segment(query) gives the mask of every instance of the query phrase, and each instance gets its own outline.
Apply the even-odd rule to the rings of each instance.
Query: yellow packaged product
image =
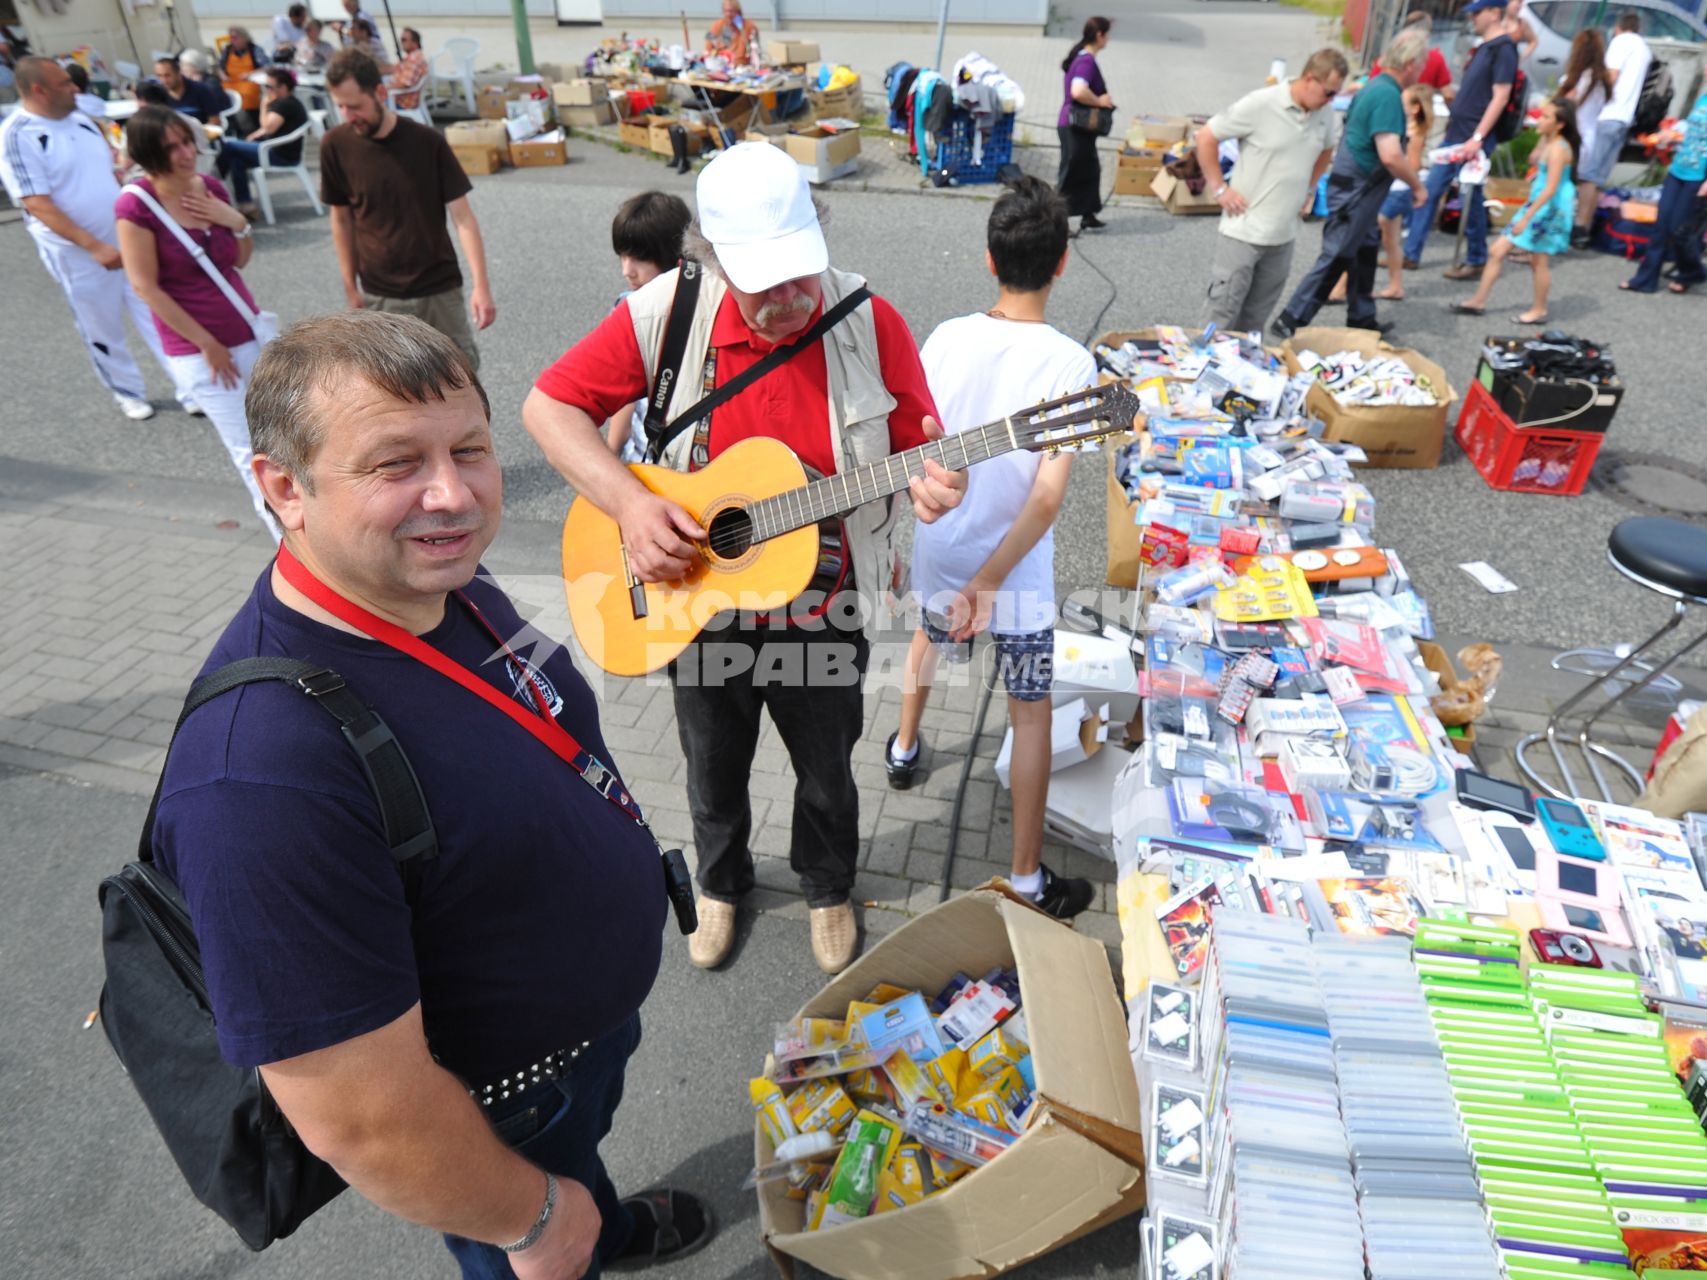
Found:
[[[881,1069],[894,1091],[897,1110],[904,1114],[918,1101],[940,1102],[944,1101],[937,1087],[923,1069],[903,1050],[896,1050],[882,1065]]]
[[[958,1109],[989,1125],[1010,1132],[1017,1132],[1008,1106],[997,1093],[989,1088],[957,1103]]]
[[[787,1177],[784,1194],[787,1199],[799,1201],[806,1200],[813,1191],[822,1185],[828,1166],[821,1164],[816,1165],[803,1163],[791,1169]]]
[[[872,1211],[874,1215],[901,1208],[923,1199],[928,1192],[924,1189],[911,1187],[901,1181],[893,1167],[879,1175],[878,1192]]]
[[[786,1100],[780,1088],[770,1080],[761,1077],[751,1079],[749,1085],[751,1102],[759,1123],[774,1148],[790,1137],[796,1136],[797,1130]]]
[[[1017,1036],[1001,1026],[970,1046],[968,1057],[971,1067],[980,1074],[987,1077],[998,1075],[1004,1067],[1015,1066],[1030,1053],[1029,1047]]]
[[[825,1206],[819,1217],[818,1227],[838,1225],[863,1219],[876,1211],[880,1182],[901,1139],[901,1130],[898,1121],[869,1110],[861,1110],[849,1128],[847,1140],[825,1184]]]
[[[840,1136],[854,1118],[857,1108],[840,1085],[827,1077],[807,1081],[788,1098],[788,1107],[796,1127],[802,1134],[824,1130]]]
[[[926,1152],[926,1158],[929,1163],[930,1182],[935,1189],[943,1189],[951,1185],[972,1171],[974,1166],[934,1152]]]
[[[852,1099],[861,1104],[892,1106],[894,1101],[886,1087],[882,1077],[876,1069],[868,1068],[851,1072],[842,1077],[843,1088]]]
[[[963,1092],[971,1092],[983,1087],[983,1080],[971,1071],[966,1052],[958,1047],[947,1049],[934,1060],[923,1064],[922,1069],[936,1087],[943,1100],[953,1105]]]
[[[1018,1112],[1030,1092],[1017,1069],[1009,1065],[997,1074],[988,1078],[987,1088],[1001,1099],[1011,1116]]]
[[[886,1004],[910,994],[910,990],[888,983],[880,983],[869,992],[863,999],[863,1003],[876,1006]]]

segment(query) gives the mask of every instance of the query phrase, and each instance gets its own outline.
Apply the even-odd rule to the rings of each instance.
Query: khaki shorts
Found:
[[[413,316],[422,320],[454,341],[463,352],[476,374],[479,368],[479,351],[475,343],[463,289],[456,288],[425,297],[402,299],[363,294],[364,309],[387,313]]]

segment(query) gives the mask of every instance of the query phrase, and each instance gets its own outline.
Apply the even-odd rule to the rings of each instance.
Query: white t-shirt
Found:
[[[1574,88],[1577,98],[1577,124],[1583,154],[1587,155],[1591,151],[1598,122],[1608,102],[1608,94],[1601,84],[1594,80],[1592,70],[1585,70]]]
[[[306,40],[306,30],[293,22],[288,14],[280,14],[272,18],[272,36],[275,47],[282,44],[287,44],[294,47]]]
[[[112,208],[121,191],[113,172],[114,155],[99,127],[79,111],[57,121],[20,109],[0,124],[0,177],[13,201],[20,204],[24,196],[47,195],[72,221],[93,236],[109,244],[116,243],[116,219]],[[65,239],[31,216],[26,222],[39,243],[55,248],[73,247]]]
[[[1599,119],[1628,125],[1632,123],[1652,56],[1651,49],[1637,32],[1619,32],[1607,48],[1606,66],[1617,74],[1610,101],[1601,112]]]
[[[1048,325],[1008,321],[978,313],[945,321],[930,335],[921,352],[922,364],[945,430],[950,434],[989,423],[1035,404],[1094,385],[1095,361],[1085,348]],[[960,505],[931,524],[918,524],[914,535],[911,583],[926,608],[940,615],[946,612],[947,596],[960,590],[978,573],[1010,529],[1031,493],[1043,454],[1015,450],[968,468],[968,489]],[[1054,625],[1053,529],[1049,529],[1010,572],[992,618],[991,631],[1002,635],[1035,632]]]

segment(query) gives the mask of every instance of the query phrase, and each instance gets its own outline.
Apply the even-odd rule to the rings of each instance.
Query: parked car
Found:
[[[1527,0],[1522,9],[1538,39],[1536,50],[1523,68],[1535,93],[1552,89],[1567,67],[1571,42],[1580,30],[1597,22],[1609,42],[1620,14],[1632,9],[1642,14],[1642,35],[1652,47],[1656,58],[1668,64],[1675,90],[1670,114],[1687,114],[1699,90],[1707,25],[1661,0]]]

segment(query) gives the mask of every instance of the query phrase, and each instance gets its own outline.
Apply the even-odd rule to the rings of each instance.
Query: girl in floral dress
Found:
[[[1571,230],[1574,224],[1576,192],[1572,173],[1582,146],[1576,123],[1576,106],[1569,98],[1557,97],[1543,104],[1539,120],[1538,165],[1528,199],[1491,251],[1475,296],[1450,308],[1461,314],[1482,315],[1507,256],[1516,248],[1528,251],[1534,275],[1534,296],[1531,308],[1517,316],[1519,323],[1533,326],[1547,322],[1552,256],[1569,250]]]

